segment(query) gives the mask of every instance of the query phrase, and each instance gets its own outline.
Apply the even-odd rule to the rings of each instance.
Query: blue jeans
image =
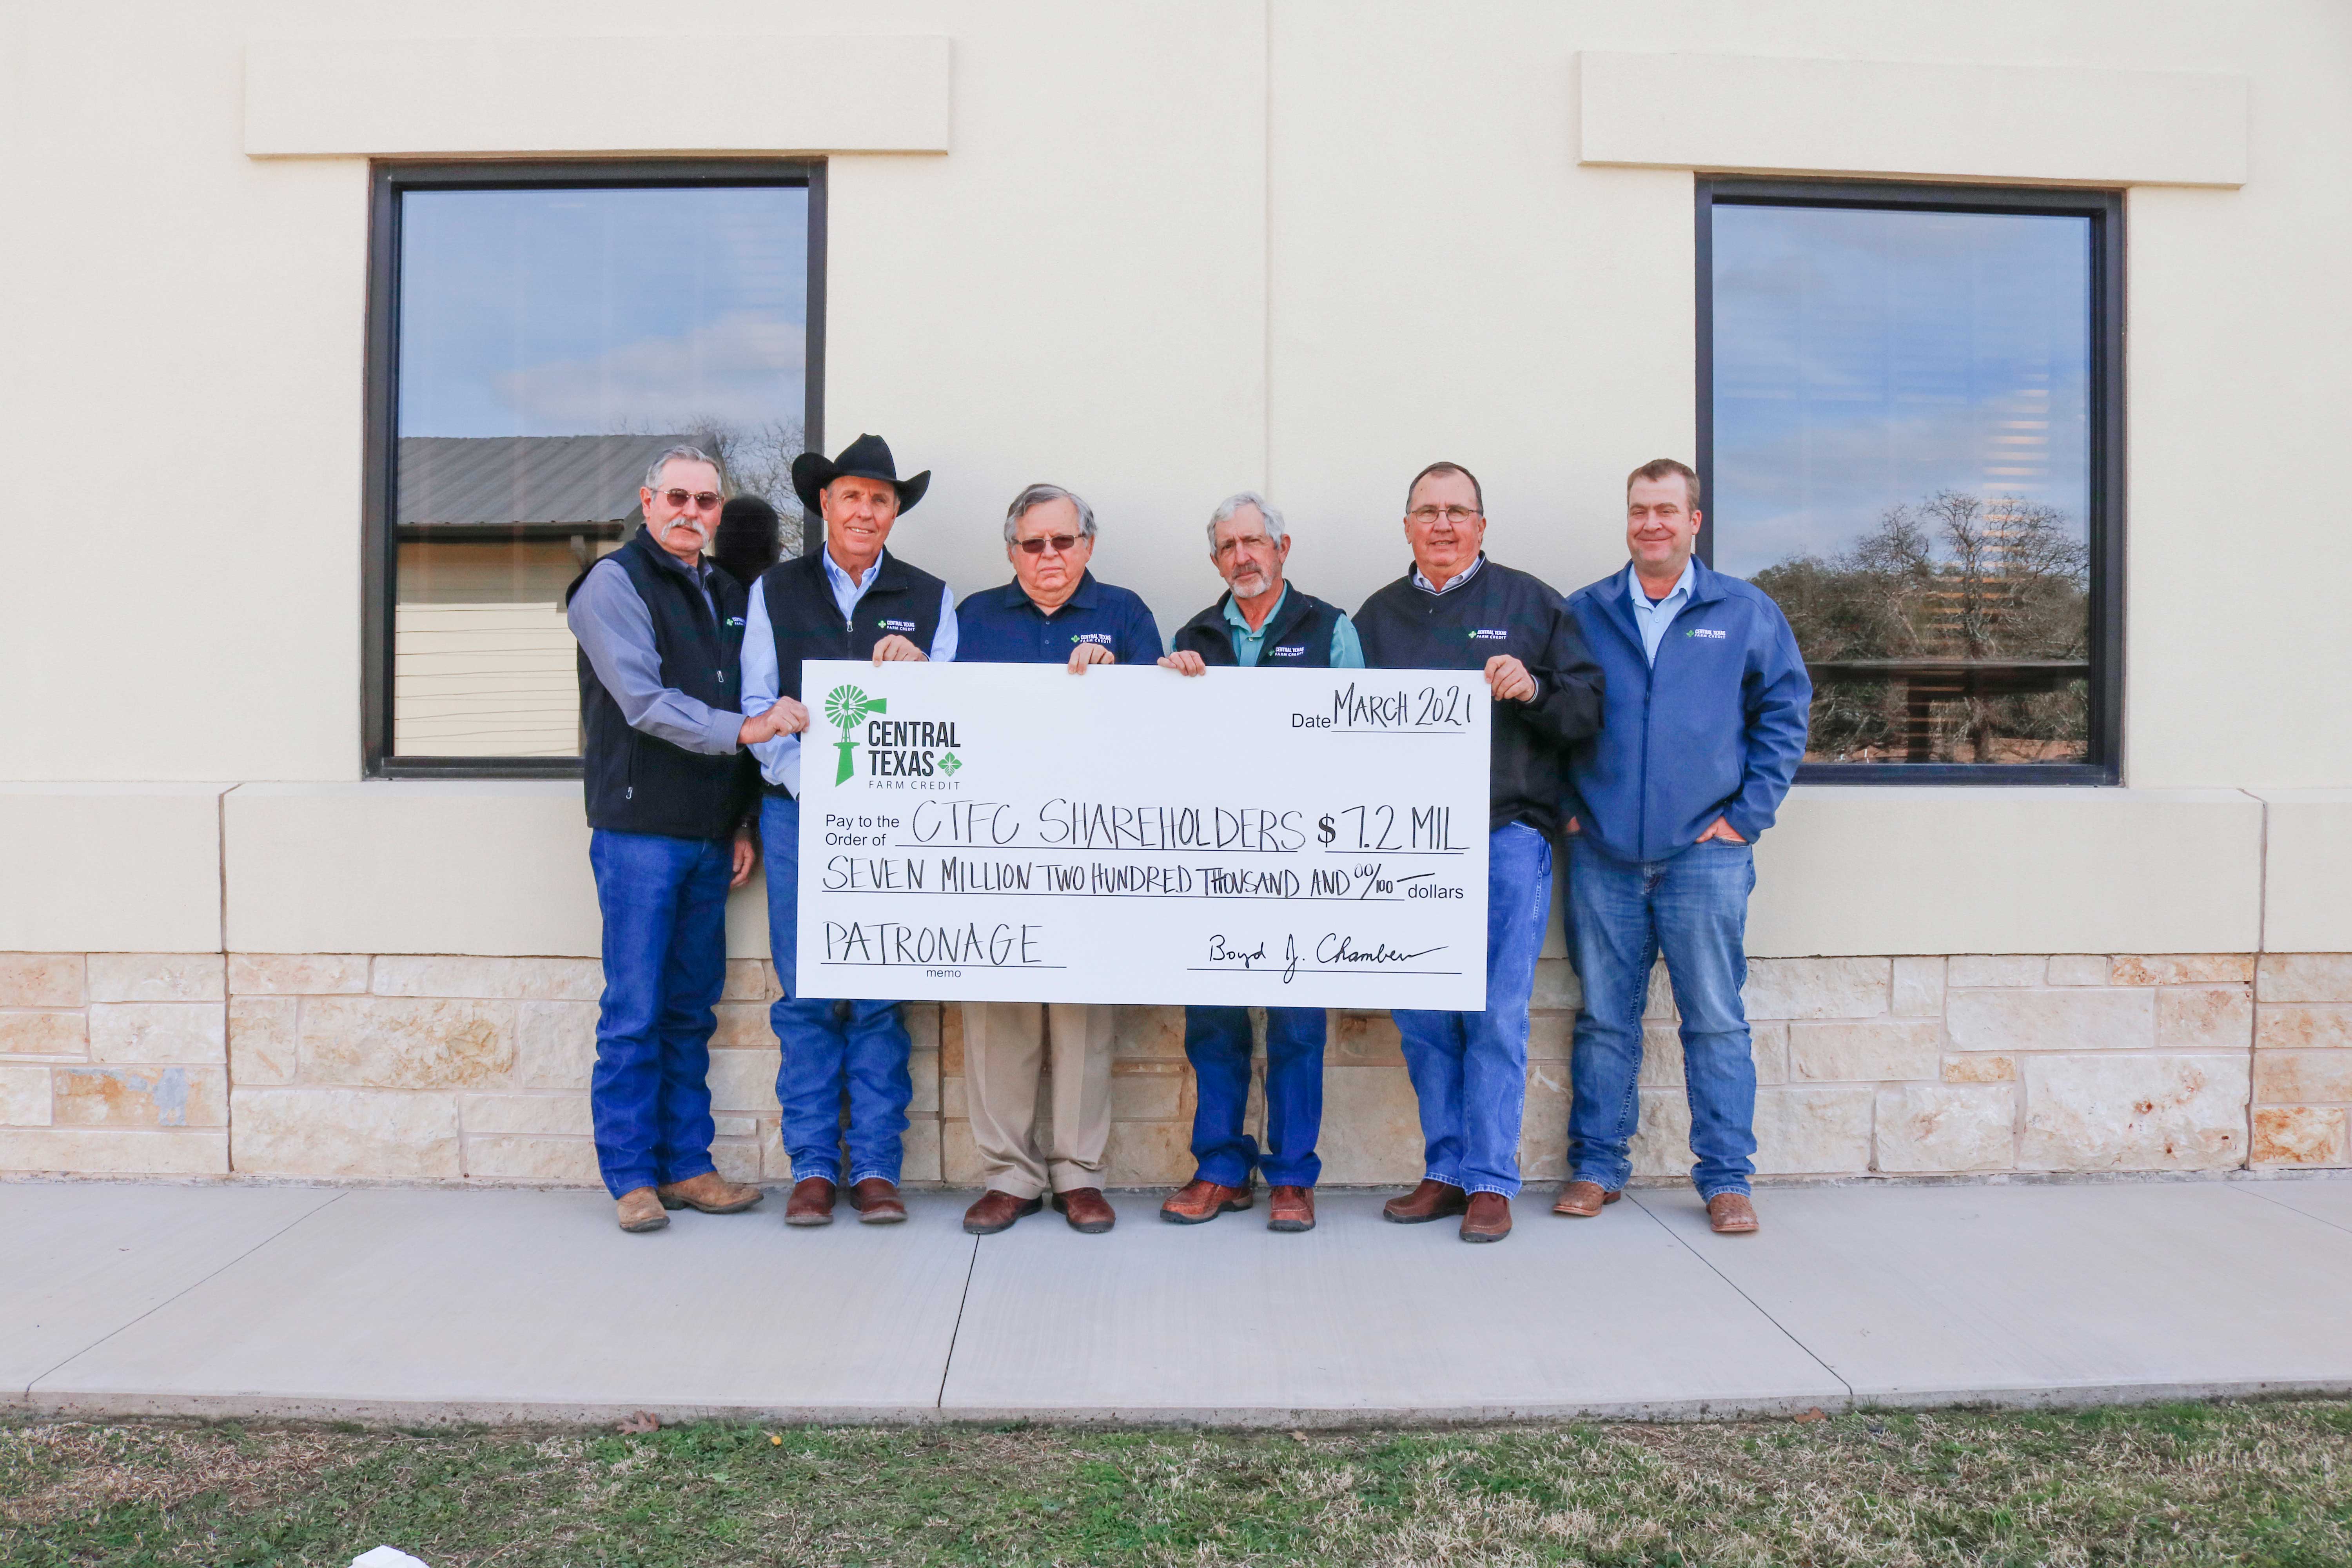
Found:
[[[1643,1017],[1652,966],[1663,951],[1679,1013],[1696,1186],[1703,1198],[1750,1189],[1756,1075],[1741,992],[1746,977],[1744,931],[1748,900],[1755,881],[1752,847],[1716,841],[1696,844],[1665,860],[1634,864],[1619,861],[1578,839],[1570,839],[1570,933],[1584,994],[1574,1034],[1568,1161],[1571,1175],[1617,1191],[1631,1175],[1629,1146],[1639,1122],[1638,1076],[1643,1056]]]
[[[1525,1103],[1528,1013],[1536,964],[1550,909],[1552,858],[1549,839],[1526,824],[1513,824],[1490,833],[1486,1007],[1482,1013],[1394,1010],[1408,1071],[1418,1099],[1428,1178],[1467,1190],[1515,1195],[1521,1187],[1517,1157]]]
[[[591,1092],[593,1138],[603,1178],[615,1197],[639,1187],[681,1182],[712,1170],[709,1047],[724,979],[724,915],[732,856],[727,842],[596,830],[592,834],[591,860],[602,915],[604,984]]]
[[[1197,1095],[1192,1147],[1202,1178],[1231,1188],[1248,1185],[1253,1167],[1262,1167],[1269,1185],[1315,1186],[1321,1168],[1315,1149],[1319,1131],[1327,1017],[1322,1008],[1267,1008],[1266,1145],[1263,1152],[1244,1128],[1249,1088],[1253,1040],[1247,1008],[1236,1006],[1188,1006],[1185,1010],[1185,1052],[1196,1071]]]
[[[902,1142],[912,1089],[908,1066],[911,1042],[894,1001],[812,999],[802,995],[796,974],[796,903],[800,805],[795,799],[770,795],[761,803],[760,826],[766,876],[772,955],[782,994],[771,1007],[771,1021],[782,1047],[776,1092],[782,1108],[782,1137],[796,1182],[818,1176],[845,1185],[877,1176],[897,1184],[901,1174]],[[849,1100],[849,1119],[845,1141],[841,1114],[845,1088]]]

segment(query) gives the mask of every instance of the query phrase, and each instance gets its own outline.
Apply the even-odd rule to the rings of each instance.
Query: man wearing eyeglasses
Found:
[[[1397,1009],[1393,1014],[1418,1100],[1425,1149],[1425,1176],[1413,1193],[1384,1205],[1385,1218],[1408,1225],[1459,1215],[1465,1242],[1497,1242],[1511,1231],[1510,1200],[1521,1187],[1517,1158],[1525,1101],[1528,1014],[1535,968],[1551,905],[1551,837],[1559,832],[1569,748],[1601,725],[1603,678],[1559,594],[1535,577],[1490,561],[1482,549],[1487,525],[1478,480],[1459,464],[1440,461],[1422,470],[1409,488],[1403,527],[1413,558],[1411,571],[1368,599],[1355,617],[1369,668],[1483,670],[1494,700],[1491,738],[1486,1006],[1479,1013]]]
[[[796,971],[797,896],[802,744],[796,732],[753,744],[764,784],[759,821],[765,856],[772,954],[782,994],[770,1011],[781,1048],[777,1084],[782,1137],[795,1179],[783,1217],[794,1227],[829,1225],[843,1176],[862,1224],[890,1224],[908,1217],[898,1190],[910,1092],[910,1040],[894,1001],[814,999],[803,994]],[[805,659],[952,660],[958,650],[958,621],[947,585],[885,550],[895,521],[924,496],[929,471],[900,479],[887,441],[863,434],[833,460],[813,452],[794,458],[791,477],[807,514],[822,519],[823,549],[776,564],[761,576],[751,595],[743,656],[743,712],[755,715],[800,700]],[[845,1090],[851,1113],[845,1130],[839,1113]]]
[[[1269,1230],[1296,1233],[1313,1229],[1327,1018],[1322,1008],[1266,1008],[1265,1142],[1263,1151],[1244,1129],[1253,1044],[1248,1009],[1235,1006],[1187,1006],[1184,1049],[1195,1070],[1197,1092],[1192,1150],[1198,1163],[1195,1178],[1162,1203],[1161,1218],[1189,1226],[1252,1206],[1252,1171],[1262,1170],[1269,1185]],[[1204,675],[1208,667],[1362,668],[1365,657],[1346,613],[1286,583],[1290,542],[1281,513],[1261,495],[1244,490],[1219,504],[1207,525],[1211,559],[1229,592],[1178,631],[1161,666],[1189,676]]]
[[[755,855],[745,825],[752,787],[741,748],[805,728],[808,715],[797,702],[781,703],[752,719],[740,712],[740,658],[747,601],[743,588],[702,558],[720,517],[719,469],[703,451],[683,445],[664,451],[647,470],[640,493],[645,526],[583,575],[570,596],[566,619],[579,644],[584,792],[603,927],[603,990],[590,1098],[596,1154],[625,1231],[662,1229],[672,1207],[730,1215],[759,1202],[758,1187],[724,1179],[713,1167],[708,1047],[724,980],[726,894],[748,879]]]
[[[1040,1210],[1046,1191],[1073,1228],[1086,1235],[1108,1232],[1117,1217],[1103,1194],[1110,1120],[1110,1065],[1114,1010],[1110,1005],[995,1002],[961,1004],[970,1123],[988,1189],[965,1215],[964,1229],[974,1235],[992,1235]],[[1156,623],[1138,595],[1095,580],[1088,569],[1097,531],[1094,511],[1082,498],[1058,486],[1034,483],[1018,494],[1007,512],[1003,536],[1014,582],[970,595],[958,607],[961,662],[1064,663],[1075,676],[1092,664],[1152,664],[1163,651]],[[1033,1136],[1045,1035],[1051,1036],[1053,1091],[1051,1146],[1041,1151]]]

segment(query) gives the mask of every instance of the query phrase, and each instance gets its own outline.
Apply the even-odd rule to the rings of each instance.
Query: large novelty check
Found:
[[[812,724],[803,742],[797,968],[802,994],[814,997],[1475,1009],[1485,1005],[1490,696],[1479,672],[1213,668],[1192,679],[1158,668],[1095,667],[1077,676],[1058,666],[810,661],[802,680]]]

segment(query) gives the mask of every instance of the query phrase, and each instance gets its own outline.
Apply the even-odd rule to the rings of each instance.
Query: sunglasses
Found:
[[[1033,556],[1044,553],[1049,545],[1055,553],[1068,553],[1080,541],[1080,536],[1073,534],[1056,534],[1023,539],[1017,542],[1018,547],[1024,552]]]
[[[673,509],[683,510],[690,505],[701,510],[710,510],[720,507],[721,498],[718,493],[710,491],[690,492],[682,489],[671,489],[656,494]]]

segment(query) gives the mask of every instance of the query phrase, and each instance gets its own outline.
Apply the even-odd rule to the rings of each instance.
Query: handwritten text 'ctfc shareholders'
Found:
[[[1213,668],[1195,678],[1156,668],[824,662],[805,666],[797,951],[800,991],[808,997],[1475,1009],[1484,1006],[1490,702],[1480,672]]]

